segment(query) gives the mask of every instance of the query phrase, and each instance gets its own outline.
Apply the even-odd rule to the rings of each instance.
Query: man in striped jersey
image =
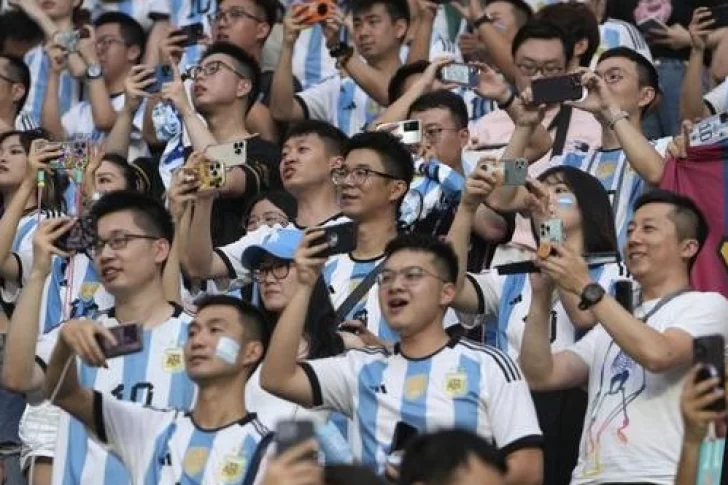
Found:
[[[378,348],[355,349],[341,356],[297,363],[297,351],[303,326],[303,320],[316,280],[326,259],[316,256],[327,245],[314,242],[323,235],[320,230],[308,230],[295,258],[299,288],[278,320],[261,373],[261,385],[269,392],[307,407],[323,407],[342,412],[353,421],[349,438],[356,459],[382,473],[388,461],[395,427],[398,422],[407,423],[422,433],[444,428],[465,429],[490,439],[505,453],[508,467],[507,484],[540,485],[542,476],[541,434],[528,388],[517,365],[509,357],[497,350],[457,338],[450,338],[443,328],[443,317],[456,292],[457,258],[449,245],[430,237],[409,236],[396,239],[387,246],[387,257],[380,273],[378,293],[382,311],[401,340],[392,353]]]
[[[602,125],[601,147],[595,150],[585,151],[570,150],[551,160],[551,166],[563,164],[579,168],[595,176],[609,193],[611,198],[620,250],[624,250],[627,237],[627,226],[632,217],[634,203],[648,185],[655,186],[661,181],[664,170],[664,156],[671,138],[665,138],[652,142],[648,141],[642,131],[641,122],[644,114],[650,107],[659,91],[658,74],[651,62],[633,50],[624,46],[606,51],[600,58],[596,71],[584,73],[582,80],[589,90],[589,95],[583,102],[571,103],[575,107],[595,115]]]
[[[16,130],[23,131],[33,129],[35,124],[27,113],[22,112],[31,84],[31,76],[28,67],[21,59],[5,54],[0,54],[0,132]]]
[[[244,397],[247,380],[264,355],[269,333],[266,318],[251,305],[236,298],[220,295],[207,298],[198,304],[198,315],[189,325],[187,342],[184,346],[184,359],[176,362],[199,387],[197,402],[191,410],[161,410],[131,402],[124,402],[85,386],[73,365],[66,377],[62,375],[64,363],[79,354],[93,366],[106,366],[103,354],[83,352],[74,332],[62,330],[48,368],[48,386],[59,385],[57,404],[78,420],[120,459],[130,474],[133,485],[218,484],[256,484],[259,470],[273,436],[258,420],[255,414],[247,411]],[[98,326],[95,333],[110,344],[118,342],[109,331]]]
[[[144,348],[141,352],[112,360],[101,370],[78,361],[78,371],[82,385],[126,401],[132,401],[163,408],[190,409],[196,389],[185,372],[183,354],[190,318],[181,308],[166,301],[162,281],[162,269],[169,253],[174,229],[169,215],[159,200],[120,190],[106,195],[93,205],[92,214],[97,221],[98,239],[92,251],[101,282],[108,293],[114,297],[115,306],[96,320],[68,320],[38,341],[38,317],[44,286],[51,267],[51,254],[62,254],[53,246],[57,237],[69,229],[72,223],[65,219],[55,219],[41,225],[34,240],[33,267],[18,302],[8,337],[10,352],[6,353],[3,382],[7,388],[32,395],[34,404],[40,403],[46,384],[45,369],[57,340],[72,342],[73,351],[91,363],[101,351],[93,335],[104,333],[103,328],[129,323],[142,323]],[[62,413],[55,450],[44,450],[45,457],[54,462],[52,484],[84,484],[90,482],[108,484],[128,484],[131,478],[118,460],[89,438],[81,423]],[[57,376],[50,383],[48,398],[55,387]]]

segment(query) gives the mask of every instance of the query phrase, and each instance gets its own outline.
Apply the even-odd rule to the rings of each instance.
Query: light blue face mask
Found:
[[[240,349],[240,345],[231,338],[223,336],[219,338],[216,348],[215,353],[216,356],[225,362],[232,365],[236,363]]]

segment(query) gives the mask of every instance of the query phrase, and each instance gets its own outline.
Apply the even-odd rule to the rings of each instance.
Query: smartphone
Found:
[[[586,88],[582,84],[580,74],[569,74],[569,75],[553,77],[534,79],[531,83],[534,105],[549,104],[558,104],[567,101],[579,101],[584,99],[588,93]]]
[[[292,7],[296,16],[305,15],[302,19],[302,24],[310,27],[325,21],[332,16],[335,9],[335,5],[333,0],[313,0],[294,4]]]
[[[399,137],[401,142],[406,145],[415,145],[421,143],[422,138],[422,134],[420,121],[416,120],[409,120],[393,123],[385,123],[378,126],[376,130],[382,130],[389,129],[392,134]]]
[[[154,77],[155,82],[151,85],[147,87],[146,91],[153,94],[161,91],[163,84],[174,81],[174,73],[171,67],[167,65],[160,65],[156,67]]]
[[[717,144],[728,138],[728,113],[722,113],[705,119],[696,124],[689,136],[689,147],[697,147]]]
[[[221,163],[226,167],[242,165],[246,164],[247,154],[247,141],[242,140],[223,144],[209,146],[205,150],[205,155],[212,159]]]
[[[276,450],[277,455],[280,455],[291,448],[315,437],[314,423],[309,420],[279,420],[276,426],[275,434]]]
[[[617,280],[614,285],[614,299],[626,310],[632,314],[633,310],[634,297],[633,296],[633,282],[630,280]]]
[[[96,241],[96,229],[93,218],[89,214],[78,219],[67,232],[63,234],[54,241],[54,246],[62,251],[72,253],[80,253],[89,251],[93,246]]]
[[[525,185],[528,172],[528,160],[521,158],[516,159],[503,160],[504,180],[504,185],[509,186],[521,186]]]
[[[540,236],[540,240],[550,242],[548,243],[562,244],[565,240],[565,230],[563,221],[557,218],[553,218],[541,223],[539,232]]]
[[[452,83],[469,88],[473,88],[477,86],[479,82],[479,70],[474,66],[462,63],[452,63],[442,67],[439,73],[440,80],[447,83]]]
[[[84,169],[88,162],[89,144],[87,140],[77,140],[75,141],[60,142],[60,149],[62,153],[60,158],[50,161],[49,165],[52,170],[63,170]]]
[[[69,31],[59,32],[54,35],[53,40],[54,43],[60,46],[68,52],[76,52],[78,48],[79,41],[82,37],[80,30],[75,30],[73,31]]]
[[[192,46],[198,44],[200,40],[204,37],[204,29],[203,24],[198,22],[193,24],[186,25],[179,28],[176,33],[186,35],[186,38],[181,44],[182,47],[187,47]]]
[[[711,12],[714,23],[711,27],[712,29],[725,27],[728,26],[728,4],[722,4],[716,6],[710,7]]]
[[[659,30],[666,30],[667,26],[660,21],[654,18],[648,18],[637,24],[638,29],[645,33],[649,33],[650,31]]]
[[[713,377],[719,377],[719,386],[725,386],[725,342],[722,335],[717,334],[708,336],[696,337],[693,341],[693,362],[702,366],[696,377],[696,382],[700,382]],[[726,402],[725,397],[721,397],[707,407],[710,410],[719,412],[726,409]]]
[[[400,420],[396,425],[395,428],[389,454],[387,458],[387,463],[397,469],[400,467],[404,451],[409,444],[417,437],[419,433],[418,429]]]
[[[108,329],[115,337],[118,343],[117,345],[111,345],[101,336],[97,334],[97,340],[107,358],[112,358],[132,354],[143,350],[143,332],[141,324],[126,324],[108,328]]]
[[[356,236],[355,227],[353,221],[340,224],[332,225],[323,227],[324,235],[312,244],[317,245],[321,244],[325,241],[329,243],[329,247],[320,252],[319,256],[324,257],[330,257],[339,254],[345,254],[353,251],[356,247]]]
[[[199,190],[207,190],[218,189],[224,186],[226,181],[226,173],[227,171],[225,165],[218,161],[213,161],[208,163],[201,163],[195,167],[196,169],[196,176],[200,183]]]

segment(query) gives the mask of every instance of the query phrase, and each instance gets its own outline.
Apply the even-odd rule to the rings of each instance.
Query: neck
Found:
[[[11,103],[8,105],[4,105],[0,106],[0,132],[5,131],[11,131],[15,129],[16,107]]]
[[[433,321],[420,331],[408,336],[401,335],[400,348],[402,353],[409,358],[417,359],[427,357],[433,354],[443,347],[449,342],[450,338],[445,331],[443,325],[443,314],[439,313]]]
[[[567,231],[568,236],[565,242],[565,246],[569,247],[573,251],[581,255],[584,253],[584,248],[582,230],[574,228]]]
[[[677,270],[661,273],[652,277],[648,275],[638,280],[641,286],[642,301],[647,301],[662,298],[676,292],[690,287],[690,283],[688,273],[684,267]]]
[[[372,259],[382,256],[387,243],[396,237],[397,233],[395,220],[389,216],[385,218],[361,222],[357,224],[357,237],[356,248],[351,255],[358,259]]]
[[[74,29],[72,14],[71,16],[60,18],[55,19],[51,19],[54,24],[59,31],[69,31]]]
[[[20,189],[19,185],[18,187],[14,187],[0,190],[5,207],[9,204],[12,199],[16,197],[16,195]],[[28,197],[26,201],[24,206],[24,210],[29,210],[37,207],[37,192],[38,191],[34,190],[32,195]]]
[[[155,327],[168,319],[170,315],[170,305],[166,300],[160,279],[156,279],[140,288],[136,288],[128,295],[114,295],[115,299],[115,309],[116,319],[121,323],[136,322],[143,323],[146,328]]]
[[[375,59],[367,60],[367,63],[376,70],[392,76],[401,65],[401,61],[399,57],[399,48],[393,53],[389,53]]]
[[[607,150],[612,150],[621,148],[622,146],[614,131],[608,128],[605,123],[602,123],[602,149]],[[633,127],[642,132],[641,123],[641,116],[637,113],[630,113],[628,121]]]
[[[298,207],[296,222],[300,227],[309,227],[317,225],[323,222],[339,213],[340,209],[336,201],[336,195],[335,190],[332,184],[328,184],[314,187],[313,190],[303,190],[295,195]]]
[[[125,92],[125,84],[126,78],[128,74],[128,71],[125,71],[122,75],[114,79],[106,80],[107,90],[109,95],[113,95],[123,93]]]
[[[244,400],[244,379],[241,383],[226,381],[218,383],[206,383],[198,386],[198,393],[196,403],[192,411],[192,415],[196,424],[204,429],[215,429],[220,428],[240,420],[247,416],[247,412]]]
[[[249,134],[246,127],[244,110],[240,108],[236,103],[230,108],[221,109],[220,112],[207,115],[205,117],[209,127],[210,131],[219,144],[234,141]]]

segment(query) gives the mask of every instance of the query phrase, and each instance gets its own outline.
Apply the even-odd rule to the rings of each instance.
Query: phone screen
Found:
[[[126,324],[113,327],[108,329],[115,337],[118,343],[117,345],[111,345],[100,335],[97,339],[106,357],[111,358],[127,355],[141,351],[143,347],[142,326],[139,324]]]
[[[277,423],[275,432],[276,448],[276,453],[280,455],[289,449],[315,437],[314,425],[312,421],[281,420]]]

